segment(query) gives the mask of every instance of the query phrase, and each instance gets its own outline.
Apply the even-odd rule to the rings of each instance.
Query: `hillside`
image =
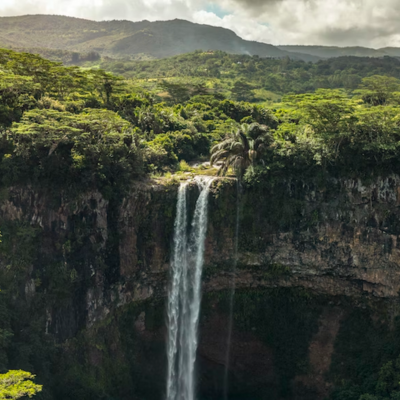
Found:
[[[93,51],[105,56],[116,58],[134,58],[146,56],[150,58],[162,58],[194,51],[199,49],[208,50],[220,50],[230,53],[256,55],[263,57],[286,57],[290,55],[294,58],[299,58],[309,61],[315,61],[315,57],[298,55],[293,55],[272,45],[244,40],[239,37],[232,31],[222,28],[197,24],[182,20],[149,22],[109,21],[98,22],[75,18],[61,16],[39,15],[31,15],[19,17],[0,17],[0,44],[4,47],[31,49],[45,48],[87,53]]]
[[[285,45],[283,46],[277,46],[282,50],[290,52],[300,53],[307,54],[317,57],[322,58],[331,58],[345,56],[370,57],[377,57],[392,56],[396,57],[400,56],[400,48],[389,48],[375,49],[357,46],[351,47],[322,46],[312,46],[290,45]]]
[[[392,57],[379,58],[361,57],[341,57],[322,60],[315,63],[306,63],[300,60],[263,58],[244,55],[234,55],[221,52],[202,52],[198,51],[159,60],[141,61],[104,60],[99,63],[100,68],[125,77],[134,79],[149,90],[159,91],[159,86],[165,80],[177,82],[181,84],[197,83],[202,82],[210,88],[215,88],[226,96],[238,99],[255,100],[262,101],[279,99],[284,93],[303,93],[313,91],[320,88],[343,88],[349,90],[356,89],[361,82],[363,78],[374,75],[383,75],[400,78],[400,60]]]
[[[288,57],[292,59],[315,62],[322,59],[345,56],[368,57],[380,58],[385,56],[400,57],[400,49],[393,47],[374,49],[356,46],[352,47],[287,45],[277,46],[243,39],[230,30],[219,27],[198,24],[183,20],[159,21],[151,22],[146,20],[138,22],[124,21],[94,21],[70,17],[53,15],[28,15],[16,17],[0,17],[0,46],[15,49],[38,53],[48,58],[66,63],[76,63],[71,55],[76,52],[86,54],[83,59],[88,59],[87,54],[97,53],[104,57],[144,60],[165,58],[198,50],[218,50],[233,54],[257,55],[261,57],[278,58]],[[63,53],[56,52],[62,49]]]
[[[83,60],[87,60],[90,53],[97,53],[104,57],[140,60],[159,59],[200,50],[218,50],[233,54],[257,55],[261,57],[278,58],[288,57],[292,59],[315,62],[322,59],[345,56],[368,57],[380,58],[385,56],[400,57],[400,49],[393,47],[374,49],[356,46],[352,47],[287,45],[277,46],[243,39],[230,30],[219,27],[198,24],[183,20],[159,21],[151,22],[146,20],[138,22],[124,21],[102,21],[98,22],[84,19],[53,15],[28,15],[15,17],[0,17],[0,47],[4,47],[38,53],[47,58],[71,64],[75,63],[72,53],[84,53]]]

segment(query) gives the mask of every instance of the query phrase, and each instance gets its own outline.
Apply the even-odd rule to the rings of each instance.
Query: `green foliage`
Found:
[[[160,84],[160,88],[168,93],[170,98],[173,103],[182,103],[188,100],[192,97],[204,95],[208,92],[204,82],[170,82],[163,80]]]
[[[23,112],[33,107],[36,103],[35,92],[39,89],[39,85],[34,83],[31,77],[21,76],[0,71],[0,97],[1,101],[0,106],[0,126],[8,126],[13,122],[18,120],[22,117]]]
[[[78,115],[67,112],[50,109],[37,109],[26,112],[20,122],[13,125],[7,137],[14,145],[13,157],[12,161],[22,169],[18,171],[21,178],[31,173],[36,182],[42,182],[46,181],[56,183],[58,179],[62,179],[64,183],[94,185],[101,189],[112,184],[118,180],[122,181],[126,178],[140,176],[141,159],[136,145],[137,141],[129,123],[112,111],[97,109],[85,109]]]
[[[391,101],[394,97],[394,93],[400,91],[400,81],[393,77],[387,76],[376,75],[364,78],[363,79],[359,89],[354,92],[361,95],[364,102],[371,105],[375,106],[380,105],[384,105]]]
[[[261,106],[224,100],[203,81],[178,82],[162,81],[160,87],[167,92],[170,105],[163,103],[156,104],[156,98],[132,82],[122,82],[120,78],[102,70],[66,67],[31,54],[0,50],[0,72],[3,76],[0,89],[0,148],[2,179],[4,186],[19,183],[43,184],[55,191],[60,183],[70,185],[75,191],[80,187],[96,187],[107,196],[117,187],[124,190],[131,181],[140,177],[146,172],[175,170],[179,161],[189,161],[208,156],[211,145],[220,140],[234,122],[267,124],[276,128],[277,122],[271,111]]]
[[[242,100],[255,100],[252,90],[263,89],[268,93],[263,100],[274,97],[271,92],[280,95],[291,93],[301,93],[312,92],[320,88],[331,89],[343,88],[350,90],[357,89],[364,78],[376,75],[400,78],[400,63],[397,58],[341,57],[324,60],[312,63],[284,58],[267,58],[244,55],[229,54],[221,51],[208,52],[210,53],[197,52],[180,55],[162,60],[142,61],[112,60],[108,59],[101,62],[101,67],[109,71],[123,75],[128,78],[147,80],[164,80],[173,78],[181,80],[199,79],[207,80],[214,90],[234,99],[238,99],[237,95],[243,94]],[[247,91],[240,90],[245,84]],[[147,85],[152,85],[152,81],[148,81]],[[238,91],[232,89],[237,85]]]
[[[291,95],[284,98],[284,102],[275,114],[279,124],[273,132],[274,139],[263,156],[264,167],[260,166],[247,172],[245,179],[250,185],[261,185],[263,181],[278,175],[316,175],[320,174],[365,176],[372,174],[386,174],[392,172],[399,172],[397,163],[399,136],[399,107],[395,98],[385,102],[385,105],[372,106],[339,90],[331,90],[321,89],[312,94]]]
[[[219,151],[217,158],[227,159],[226,146],[242,154],[224,165],[237,165],[241,176],[247,168],[246,182],[257,185],[272,176],[281,174],[360,173],[395,171],[398,145],[398,95],[399,81],[393,77],[376,75],[359,78],[360,86],[353,94],[342,90],[319,89],[314,93],[288,95],[273,111],[262,105],[228,100],[220,96],[217,82],[193,76],[178,80],[165,79],[155,82],[155,92],[149,94],[135,82],[122,80],[105,71],[66,67],[31,54],[0,50],[0,72],[4,77],[0,85],[0,123],[3,128],[0,144],[2,183],[9,186],[18,182],[31,183],[48,182],[47,186],[56,188],[59,182],[67,182],[73,187],[83,186],[99,188],[107,197],[117,187],[126,189],[131,181],[148,173],[173,171],[181,160],[190,161],[207,156],[211,148]],[[301,67],[309,73],[314,68],[318,74],[327,73],[321,62],[314,65],[285,60],[268,60],[243,56],[232,56],[217,51],[206,58],[208,67],[215,62],[253,75],[270,66],[287,71],[283,75],[288,82],[289,72]],[[251,95],[253,84],[241,78],[233,80],[231,85],[227,74],[219,74],[226,84],[225,94],[241,100]],[[239,124],[269,126],[269,134],[244,140],[237,131],[226,137]],[[181,58],[187,62],[204,62],[204,55],[196,53]],[[371,60],[371,64],[388,63],[393,67],[393,61]],[[160,89],[167,93],[166,97],[155,96]],[[160,65],[171,66],[171,60],[164,60]],[[340,60],[330,60],[338,66]],[[156,103],[164,98],[168,103]]]
[[[255,100],[255,96],[252,92],[253,87],[249,84],[243,79],[241,80],[236,80],[234,84],[231,91],[233,98],[238,101],[244,101],[251,102]]]
[[[383,304],[375,308],[381,318],[375,319],[372,309],[365,305],[362,310],[349,310],[341,325],[336,341],[329,377],[334,385],[334,389],[330,397],[333,400],[347,399],[352,400],[382,400],[397,399],[400,391],[400,346],[399,337],[400,327],[398,317],[391,324],[385,317],[385,308]]]
[[[0,399],[18,399],[26,396],[30,398],[42,390],[42,386],[34,383],[31,381],[36,377],[30,373],[20,370],[12,370],[4,374],[0,374]]]
[[[257,123],[250,124],[243,124],[235,131],[227,135],[226,139],[212,148],[210,161],[211,165],[222,160],[222,165],[219,171],[219,175],[225,175],[232,166],[238,177],[242,177],[249,166],[253,168],[263,151],[272,141],[272,137],[268,133],[268,127]]]
[[[170,136],[166,134],[159,134],[154,140],[147,143],[148,148],[145,154],[146,160],[150,165],[154,165],[158,169],[162,169],[166,165],[173,165],[177,163],[178,159],[174,151],[174,147],[173,142]]]
[[[193,172],[193,169],[189,166],[185,160],[181,160],[179,164],[179,171],[184,172]]]

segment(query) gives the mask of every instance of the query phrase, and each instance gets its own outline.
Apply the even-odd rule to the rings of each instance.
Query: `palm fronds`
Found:
[[[268,130],[267,126],[254,123],[250,125],[244,124],[234,131],[228,134],[224,140],[216,145],[211,150],[211,156],[210,160],[211,166],[221,161],[223,162],[218,173],[220,175],[225,175],[231,167],[238,177],[242,177],[247,168],[254,165],[261,153],[266,147],[269,141],[267,136]]]

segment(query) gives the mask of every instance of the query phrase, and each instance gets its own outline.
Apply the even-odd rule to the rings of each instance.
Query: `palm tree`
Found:
[[[212,165],[220,161],[223,161],[221,168],[219,170],[218,175],[225,175],[231,166],[240,179],[244,174],[247,168],[253,168],[258,158],[259,159],[262,152],[272,139],[268,134],[269,127],[255,123],[252,124],[243,124],[237,129],[231,133],[220,143],[214,146],[211,150],[210,164]]]

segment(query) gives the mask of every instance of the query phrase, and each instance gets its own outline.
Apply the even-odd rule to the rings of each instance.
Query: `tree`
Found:
[[[315,136],[323,141],[326,151],[335,159],[339,156],[341,147],[347,141],[349,141],[349,137],[353,131],[357,119],[355,115],[355,108],[357,103],[351,100],[340,90],[334,90],[318,89],[315,94],[309,94],[288,96],[284,99],[290,104],[297,107],[296,113],[297,118],[310,127]]]
[[[188,85],[180,82],[171,82],[164,80],[160,83],[160,87],[168,93],[173,103],[181,103],[186,101],[189,100],[190,96],[190,91]]]
[[[363,79],[359,89],[354,92],[361,95],[362,99],[365,103],[370,104],[374,106],[383,105],[387,104],[391,99],[393,97],[393,93],[400,91],[400,81],[394,77],[386,76],[374,75]]]
[[[390,106],[378,106],[358,109],[356,113],[357,121],[352,134],[350,138],[351,142],[349,144],[354,153],[360,155],[364,162],[368,160],[374,165],[398,158],[398,153],[400,146],[400,132],[399,107]]]
[[[40,86],[34,83],[31,77],[21,76],[10,74],[0,72],[0,127],[8,127],[11,123],[20,119],[24,111],[34,107],[36,103],[35,95],[39,92]]]
[[[89,80],[102,99],[105,105],[109,105],[111,100],[112,95],[116,94],[120,91],[122,78],[113,75],[109,73],[102,70],[95,70],[93,69],[88,72],[88,76]]]
[[[210,162],[212,165],[220,161],[224,161],[219,171],[219,175],[225,175],[231,166],[234,169],[237,176],[241,178],[248,167],[253,167],[259,157],[267,145],[272,141],[272,137],[268,135],[269,128],[267,126],[254,123],[250,125],[243,124],[236,130],[230,134],[220,143],[214,146],[211,150],[211,157]]]
[[[253,86],[249,84],[243,79],[242,79],[235,82],[231,91],[233,96],[235,100],[240,101],[245,101],[250,102],[255,100],[255,97],[252,91],[254,88]]]
[[[205,95],[209,94],[209,90],[204,82],[200,81],[188,82],[183,81],[173,82],[163,80],[159,85],[161,89],[165,90],[168,94],[173,104],[174,103],[182,103],[188,101],[192,97],[200,95]]]
[[[0,400],[13,399],[18,399],[22,397],[28,396],[30,398],[42,390],[42,385],[38,385],[31,381],[36,377],[32,374],[21,370],[11,370],[4,374],[0,374]]]
[[[64,111],[43,109],[43,110],[34,109],[26,112],[20,122],[13,125],[8,135],[14,144],[13,157],[24,165],[24,167],[34,172],[34,177],[43,183],[47,178],[55,182],[70,179],[74,182],[82,181],[86,184],[106,185],[119,179],[140,175],[141,159],[137,146],[138,142],[133,129],[129,123],[113,111],[101,109],[85,109],[79,114],[74,114]],[[25,169],[24,175],[29,171]]]

